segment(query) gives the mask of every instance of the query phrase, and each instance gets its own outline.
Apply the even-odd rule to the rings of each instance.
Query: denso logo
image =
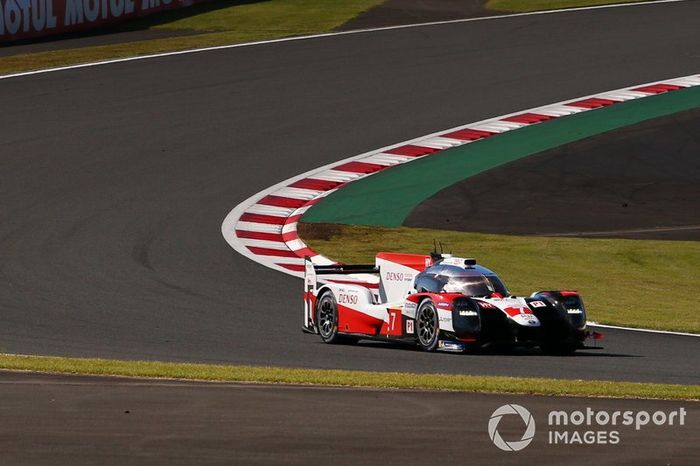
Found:
[[[341,292],[338,296],[338,303],[343,304],[357,304],[358,300],[358,296],[356,295],[350,295],[342,293]]]
[[[401,272],[387,272],[386,276],[386,280],[389,281],[408,281],[412,280],[413,276],[412,274],[408,274]]]

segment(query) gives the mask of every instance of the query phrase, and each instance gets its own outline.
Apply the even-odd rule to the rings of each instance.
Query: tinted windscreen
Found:
[[[449,278],[443,289],[447,292],[458,292],[470,296],[487,296],[497,291],[489,280],[484,275],[474,275],[472,276],[454,276]]]
[[[485,277],[490,281],[492,286],[496,290],[494,291],[504,296],[508,296],[509,294],[507,289],[505,285],[497,276],[493,275],[489,275]]]

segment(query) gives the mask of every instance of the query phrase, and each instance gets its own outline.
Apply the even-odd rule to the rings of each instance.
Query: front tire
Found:
[[[419,347],[424,351],[432,352],[437,348],[439,337],[439,320],[437,310],[431,299],[425,299],[419,306],[416,313],[416,323],[417,339]]]
[[[316,322],[320,337],[326,344],[353,344],[357,342],[357,338],[339,334],[338,331],[338,307],[332,291],[325,291],[316,302]]]

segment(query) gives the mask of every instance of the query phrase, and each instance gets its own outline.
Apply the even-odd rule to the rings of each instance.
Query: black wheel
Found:
[[[566,356],[571,355],[575,352],[577,348],[577,344],[567,341],[562,342],[552,342],[544,343],[540,345],[541,350],[546,354],[551,355]]]
[[[431,299],[426,299],[418,307],[416,315],[416,328],[418,343],[421,349],[425,351],[433,351],[437,348],[439,333],[439,320],[436,308]]]
[[[332,292],[326,290],[318,299],[316,305],[316,321],[318,330],[322,340],[326,343],[331,344],[353,344],[357,342],[357,338],[338,334],[338,307]]]

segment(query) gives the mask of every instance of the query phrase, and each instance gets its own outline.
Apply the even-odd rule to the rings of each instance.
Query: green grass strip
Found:
[[[641,0],[489,0],[486,5],[487,9],[506,12],[528,12],[568,8],[605,5],[627,3],[639,3]]]
[[[700,282],[700,241],[680,241],[562,238],[481,234],[429,229],[299,224],[299,234],[310,247],[328,257],[347,263],[371,263],[378,251],[426,253],[432,249],[434,239],[441,241],[457,255],[477,258],[479,262],[497,272],[515,295],[522,296],[543,289],[576,289],[581,292],[586,304],[589,320],[612,325],[700,333],[700,318],[695,290]]]
[[[700,86],[625,102],[602,108],[556,119],[515,130],[483,140],[446,150],[439,153],[397,166],[351,183],[325,198],[306,213],[303,218],[303,222],[342,224],[358,224],[394,227],[400,226],[415,207],[441,190],[462,180],[512,161],[599,134],[700,106]]]
[[[503,393],[574,396],[700,400],[700,386],[663,384],[510,377],[358,371],[200,364],[94,359],[16,355],[5,354],[0,356],[0,369],[68,374],[98,375],[255,383],[273,383],[394,389],[443,390],[466,392]]]

